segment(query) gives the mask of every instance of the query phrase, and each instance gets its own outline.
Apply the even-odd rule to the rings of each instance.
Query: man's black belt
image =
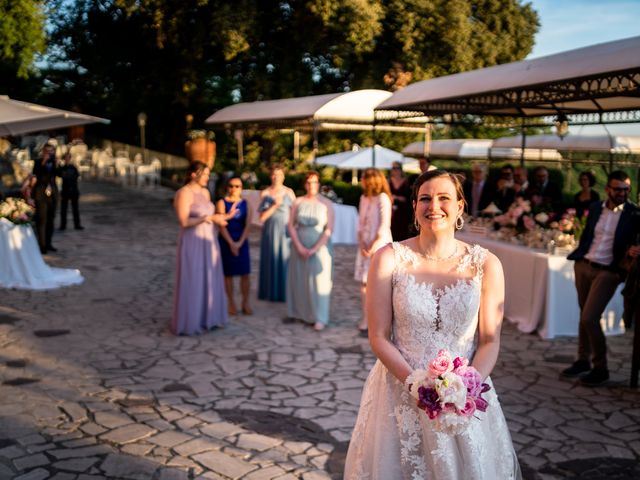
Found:
[[[617,273],[619,272],[619,268],[594,262],[586,258],[581,259],[591,266],[596,269],[609,271]]]

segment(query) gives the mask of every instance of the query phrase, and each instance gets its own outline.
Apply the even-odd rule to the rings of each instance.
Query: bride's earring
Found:
[[[421,231],[420,230],[420,226],[417,220],[417,218],[414,218],[414,227],[417,232]]]
[[[463,228],[464,224],[464,220],[462,216],[463,215],[461,215],[457,217],[455,223],[455,227],[457,230],[461,230]]]

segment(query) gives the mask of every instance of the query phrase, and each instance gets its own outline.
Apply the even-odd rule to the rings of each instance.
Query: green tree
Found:
[[[45,14],[43,2],[38,0],[23,0],[19,1],[7,0],[0,0],[0,59],[6,70],[14,70],[14,77],[27,78],[32,68],[34,58],[38,53],[43,53],[46,47],[44,25]]]
[[[44,95],[60,106],[78,105],[83,111],[111,118],[110,135],[125,141],[137,142],[136,114],[141,111],[148,113],[148,145],[180,152],[185,138],[185,114],[192,114],[198,127],[210,113],[233,102],[292,97],[367,88],[400,88],[412,81],[520,59],[530,52],[539,20],[530,5],[514,0],[289,0],[274,2],[232,0],[51,0],[56,16],[50,19],[52,25],[50,67],[42,73]],[[260,152],[281,152],[282,137],[265,138]],[[221,145],[221,152],[234,150]]]

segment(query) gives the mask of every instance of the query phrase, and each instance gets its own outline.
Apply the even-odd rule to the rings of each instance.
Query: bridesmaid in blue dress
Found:
[[[287,228],[291,207],[296,198],[294,191],[284,185],[285,173],[283,167],[279,165],[274,165],[271,170],[271,186],[261,191],[261,199],[259,208],[260,220],[263,224],[261,240],[258,298],[262,300],[285,302],[287,267],[290,251],[290,242],[287,232]]]
[[[334,223],[334,213],[331,201],[318,194],[320,185],[318,172],[308,172],[305,178],[306,195],[295,200],[290,217],[288,227],[293,247],[289,261],[287,283],[287,308],[289,317],[301,319],[307,323],[312,324],[317,331],[323,330],[329,321],[333,263],[332,246],[330,240]]]
[[[249,315],[253,313],[249,303],[250,277],[250,264],[248,235],[251,223],[251,214],[246,201],[241,197],[243,184],[239,177],[235,176],[228,179],[227,184],[227,195],[217,202],[217,212],[224,215],[235,209],[235,215],[229,218],[227,226],[220,228],[219,238],[225,282],[225,288],[227,296],[229,314],[234,315],[238,313],[234,298],[234,290],[233,277],[240,276],[240,284],[242,300],[242,313]]]
[[[176,278],[172,319],[170,329],[176,335],[193,335],[212,328],[227,325],[227,304],[224,292],[222,267],[215,225],[225,226],[228,218],[236,213],[234,208],[228,215],[219,215],[214,213],[214,206],[211,201],[209,192],[206,188],[210,173],[209,168],[202,162],[194,162],[189,165],[186,185],[177,191],[174,201],[175,210],[180,226],[177,249]]]

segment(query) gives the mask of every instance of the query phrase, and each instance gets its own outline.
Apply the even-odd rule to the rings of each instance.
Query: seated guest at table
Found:
[[[411,189],[408,181],[403,172],[401,162],[393,162],[389,178],[389,186],[393,203],[391,222],[391,230],[394,241],[401,241],[409,238],[409,227],[412,215],[410,201]]]
[[[329,322],[330,306],[330,297],[333,284],[332,274],[333,266],[332,244],[330,240],[334,225],[334,213],[332,202],[319,194],[320,188],[320,178],[318,172],[312,171],[306,174],[304,186],[306,191],[305,195],[296,199],[291,210],[288,227],[292,245],[288,268],[286,301],[289,318],[296,318],[314,326],[317,331],[323,330]]]
[[[63,157],[64,163],[58,170],[58,175],[62,178],[61,201],[61,213],[60,230],[65,230],[67,221],[67,210],[69,202],[71,203],[74,226],[75,230],[83,230],[80,220],[79,209],[79,193],[78,184],[79,172],[77,168],[72,162],[71,153],[67,152]]]
[[[356,260],[354,277],[361,285],[362,316],[358,326],[361,336],[367,336],[367,321],[365,304],[366,298],[366,287],[368,271],[371,258],[377,250],[392,241],[391,222],[392,215],[391,196],[389,186],[384,176],[379,170],[372,168],[367,168],[361,179],[363,194],[360,198],[359,207],[358,234],[358,250]]]
[[[534,182],[529,186],[525,192],[525,198],[531,202],[531,207],[546,211],[559,213],[562,209],[562,193],[560,187],[555,183],[549,180],[549,171],[544,167],[537,167],[534,171]]]
[[[632,245],[640,231],[640,209],[628,200],[631,183],[627,174],[622,171],[614,171],[609,174],[605,192],[608,198],[603,202],[595,202],[590,207],[586,226],[577,249],[567,257],[574,261],[575,281],[580,309],[580,317],[578,343],[578,359],[561,373],[564,377],[576,377],[581,374],[587,374],[580,378],[581,383],[588,386],[600,385],[609,378],[606,350],[606,341],[600,322],[603,311],[624,278],[624,272],[620,267],[621,262],[628,254],[632,259],[640,255],[640,246]]]
[[[227,305],[224,289],[224,280],[219,245],[214,224],[220,226],[225,226],[228,219],[235,215],[235,209],[224,215],[216,214],[207,186],[209,178],[209,169],[204,163],[196,161],[189,164],[185,185],[176,192],[174,203],[176,214],[181,228],[178,239],[175,288],[173,314],[170,329],[176,335],[193,335],[212,328],[225,326],[228,320]]]
[[[514,169],[513,176],[514,182],[513,186],[516,196],[523,197],[526,191],[529,186],[528,177],[528,170],[524,167],[517,167]]]
[[[514,170],[513,166],[507,164],[500,168],[500,175],[496,183],[495,194],[494,192],[493,202],[503,213],[506,212],[515,199],[515,189],[513,188],[514,182],[513,174]]]
[[[489,184],[487,180],[487,169],[486,165],[478,163],[474,163],[471,168],[471,179],[466,181],[464,185],[464,195],[467,200],[464,211],[474,217],[478,217],[481,211],[487,207],[492,201],[494,197],[494,193],[493,189]]]
[[[226,226],[219,226],[219,239],[229,314],[236,315],[238,311],[235,303],[233,277],[240,276],[240,285],[242,300],[242,313],[249,315],[253,313],[249,303],[250,279],[250,263],[248,238],[251,222],[251,213],[246,200],[241,197],[243,184],[241,178],[236,175],[227,180],[227,193],[225,197],[219,200],[216,205],[217,214],[225,215],[235,208],[235,215],[229,218]]]
[[[260,265],[258,299],[279,302],[285,302],[287,267],[290,252],[290,242],[287,231],[287,227],[291,207],[296,198],[294,192],[291,188],[284,186],[285,173],[282,165],[274,165],[271,169],[271,185],[261,192],[260,203],[258,210],[260,220],[263,224],[262,228],[260,252]]]
[[[575,194],[573,207],[576,211],[576,216],[580,218],[587,212],[591,204],[600,200],[600,196],[593,188],[596,182],[595,175],[590,171],[582,171],[579,176],[579,183],[581,187],[581,191]]]
[[[58,250],[52,245],[52,239],[54,228],[55,213],[58,197],[58,189],[55,182],[56,172],[56,147],[48,143],[43,148],[40,158],[35,161],[33,171],[33,176],[31,182],[31,195],[35,205],[35,229],[41,253],[45,254],[49,251],[54,252]]]

